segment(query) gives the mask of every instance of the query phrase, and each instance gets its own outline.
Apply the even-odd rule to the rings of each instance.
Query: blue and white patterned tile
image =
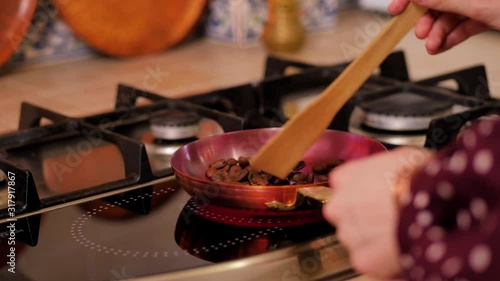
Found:
[[[311,31],[324,28],[330,27],[334,25],[335,23],[337,11],[339,10],[339,0],[300,0],[301,4],[302,12],[302,18],[304,25],[307,29]]]
[[[206,28],[208,37],[215,40],[239,45],[251,44],[259,41],[268,17],[268,5],[266,0],[210,0],[209,14]],[[339,8],[339,4],[341,0],[297,0],[301,8],[301,15],[304,25],[309,31],[313,31],[324,28],[330,27],[335,24],[336,14]]]
[[[67,59],[73,57],[79,57],[83,55],[87,55],[92,53],[91,49],[83,42],[74,36],[70,28],[58,17],[56,8],[51,4],[49,0],[39,0],[38,5],[27,33],[18,49],[17,49],[10,62],[15,65],[31,64],[49,62],[53,62],[62,59]]]
[[[208,20],[206,28],[208,37],[214,39],[229,43],[242,44],[250,43],[259,39],[264,24],[267,18],[267,0],[212,0],[210,3]]]

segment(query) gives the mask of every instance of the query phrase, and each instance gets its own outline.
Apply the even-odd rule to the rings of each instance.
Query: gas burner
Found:
[[[173,109],[153,118],[150,123],[152,132],[158,142],[166,141],[187,139],[195,137],[199,131],[199,126],[200,116],[193,112],[189,112]]]
[[[209,118],[201,118],[195,113],[189,112],[185,112],[178,110],[170,110],[168,114],[163,114],[150,120],[150,130],[140,136],[140,141],[145,145],[153,170],[158,171],[170,168],[170,161],[173,154],[180,148],[190,142],[216,135],[224,133],[224,131],[220,124],[214,120]]]
[[[181,147],[190,141],[170,141],[160,140],[154,136],[152,132],[148,132],[141,136],[140,141],[144,143],[148,152],[148,155],[152,155],[152,156],[156,155],[161,156],[171,155]],[[194,137],[188,139],[196,140],[196,138]]]
[[[350,132],[373,138],[385,144],[394,146],[405,145],[424,146],[426,139],[426,133],[432,120],[438,118],[463,110],[451,102],[434,99],[421,95],[409,92],[403,92],[376,99],[359,103],[353,111],[350,119],[349,128]]]
[[[378,130],[383,130],[387,131],[400,132],[424,131],[428,129],[430,123],[433,119],[444,116],[452,112],[453,103],[445,101],[436,100],[420,95],[408,92],[404,92],[395,95],[389,96],[373,101],[364,102],[358,105],[364,115],[362,124],[367,127]]]

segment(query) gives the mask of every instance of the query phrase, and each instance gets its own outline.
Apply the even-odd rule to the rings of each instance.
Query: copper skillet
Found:
[[[241,156],[252,156],[275,134],[281,129],[278,128],[268,128],[264,129],[244,130],[210,137],[187,144],[176,151],[172,158],[171,163],[177,179],[184,190],[196,200],[202,203],[208,203],[228,207],[242,208],[258,210],[269,210],[269,202],[280,202],[284,204],[293,204],[297,201],[298,190],[312,186],[327,186],[328,182],[318,182],[307,185],[261,186],[223,183],[213,182],[206,177],[205,173],[210,163],[222,158],[237,158]],[[333,159],[342,159],[346,161],[364,157],[379,152],[388,151],[381,143],[369,138],[341,131],[327,130],[313,145],[305,154],[302,159],[306,162],[306,166],[302,171],[307,172],[311,171],[312,167],[317,164],[323,164]]]

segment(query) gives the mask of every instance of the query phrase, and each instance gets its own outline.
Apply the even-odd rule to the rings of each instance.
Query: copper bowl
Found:
[[[276,201],[288,204],[295,202],[298,188],[319,185],[328,185],[328,182],[318,182],[306,185],[262,186],[214,182],[207,178],[205,173],[209,165],[220,158],[236,158],[240,156],[251,157],[274,135],[279,132],[280,128],[243,130],[205,138],[185,145],[175,152],[170,163],[178,181],[185,191],[200,204],[212,204],[224,206],[260,210],[268,210],[266,203]],[[347,161],[363,157],[387,150],[382,144],[370,138],[341,131],[327,130],[304,155],[302,159],[307,165],[300,171],[305,172],[310,172],[315,164],[324,164],[331,160],[340,159]]]

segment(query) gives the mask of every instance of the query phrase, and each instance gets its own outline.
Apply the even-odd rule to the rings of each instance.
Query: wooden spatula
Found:
[[[353,94],[357,91],[373,72],[393,50],[400,41],[412,28],[427,9],[416,5],[411,2],[403,13],[393,18],[370,44],[342,73],[332,84],[307,107],[287,122],[281,131],[270,140],[251,160],[251,166],[280,178],[285,178],[315,141],[319,138],[328,127],[332,119]]]

